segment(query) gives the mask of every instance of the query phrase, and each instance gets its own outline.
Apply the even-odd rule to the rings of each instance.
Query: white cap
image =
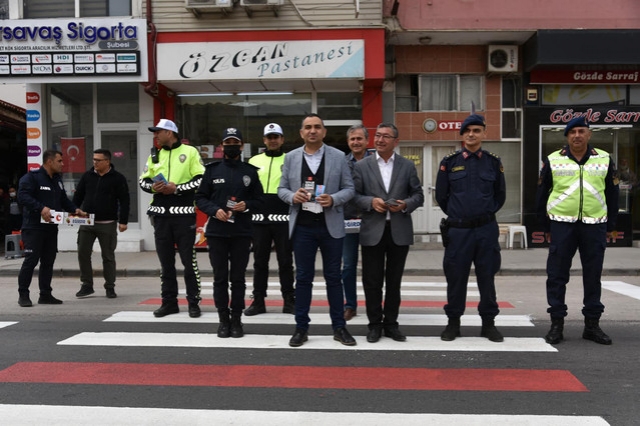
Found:
[[[149,131],[153,132],[161,130],[168,130],[173,132],[178,133],[178,128],[174,122],[170,120],[166,119],[160,119],[160,120],[155,127],[148,127]]]
[[[266,136],[270,134],[278,134],[282,136],[283,136],[283,131],[280,125],[279,125],[275,123],[270,123],[265,126],[264,131],[264,136]]]

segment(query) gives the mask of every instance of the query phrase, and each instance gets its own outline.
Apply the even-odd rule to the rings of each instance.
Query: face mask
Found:
[[[240,145],[227,145],[223,146],[223,151],[226,157],[229,158],[234,159],[240,155],[241,153],[241,149]]]
[[[11,192],[10,191],[9,196],[13,198],[14,196],[15,198],[16,194],[15,192]]]

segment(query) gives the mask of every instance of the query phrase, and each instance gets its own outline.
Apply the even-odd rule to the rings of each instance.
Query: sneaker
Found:
[[[106,291],[106,297],[109,298],[117,298],[117,295],[114,289],[115,288],[107,288]]]
[[[54,296],[50,294],[42,295],[42,293],[39,297],[38,304],[43,304],[58,305],[63,303],[64,302],[60,300],[54,297]]]
[[[92,286],[86,284],[82,284],[80,290],[74,295],[78,298],[81,298],[86,297],[92,294],[95,292]]]
[[[31,307],[33,306],[32,302],[29,297],[30,296],[19,296],[18,302],[19,306],[24,307]]]
[[[163,302],[160,308],[159,308],[153,312],[154,316],[160,318],[168,315],[173,314],[179,313],[179,307],[177,301],[173,301],[175,302]]]

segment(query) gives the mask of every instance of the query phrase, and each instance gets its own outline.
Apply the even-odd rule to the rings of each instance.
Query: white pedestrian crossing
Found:
[[[539,426],[604,426],[610,424],[600,417],[588,416],[516,415],[458,414],[446,414],[424,413],[417,414],[399,413],[370,413],[287,411],[226,410],[211,410],[85,406],[11,405],[0,405],[0,416],[4,425],[19,426],[47,425],[52,426],[117,426],[128,424],[143,426],[158,426],[184,424],[203,425],[250,425],[271,426],[292,425],[321,426],[332,424],[383,426],[391,424],[401,424],[405,426],[445,426],[454,425],[477,426],[483,425],[504,426],[534,425]]]
[[[187,312],[182,312],[159,318],[154,317],[151,311],[122,311],[112,315],[103,321],[108,322],[126,322],[179,323],[218,323],[218,315],[214,312],[203,312],[200,318],[190,318]],[[398,320],[401,326],[445,326],[448,318],[443,314],[404,314],[400,313]],[[241,321],[245,324],[286,324],[295,325],[295,319],[293,315],[274,312],[252,316],[243,316]],[[531,315],[500,315],[495,319],[496,326],[507,327],[534,327]],[[327,313],[310,313],[311,324],[329,325],[332,321]],[[481,327],[481,318],[477,315],[466,315],[461,318],[461,326]],[[368,325],[367,315],[357,315],[348,322],[348,326],[357,325]]]
[[[640,301],[640,287],[633,285],[620,281],[602,281],[602,288],[607,290],[621,294],[635,299]]]
[[[2,321],[4,322],[0,322],[0,328],[4,328],[12,325],[17,324],[17,322],[7,321]]]
[[[288,344],[290,335],[247,334],[241,339],[225,338],[218,338],[213,329],[211,333],[156,333],[134,332],[83,332],[59,342],[58,345],[77,346],[111,346],[134,347],[173,347],[208,348],[292,349]],[[506,337],[503,343],[496,343],[480,337],[462,337],[450,342],[443,342],[439,336],[423,337],[409,336],[406,342],[398,342],[385,338],[374,344],[367,343],[364,336],[353,336],[360,343],[354,347],[347,347],[334,340],[331,335],[314,334],[311,329],[308,342],[296,350],[379,350],[406,351],[517,352],[557,352],[556,348],[546,343],[543,338],[514,338]]]

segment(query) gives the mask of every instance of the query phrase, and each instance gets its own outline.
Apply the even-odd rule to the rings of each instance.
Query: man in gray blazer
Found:
[[[278,194],[281,199],[290,205],[289,235],[292,241],[296,265],[295,311],[296,329],[288,345],[294,347],[302,346],[308,339],[309,316],[312,294],[316,255],[319,247],[323,260],[323,270],[334,335],[334,339],[345,345],[356,345],[356,341],[347,330],[343,314],[343,294],[341,278],[341,264],[343,241],[345,235],[343,205],[354,196],[353,181],[343,152],[335,148],[325,145],[323,141],[327,131],[322,120],[317,114],[310,114],[303,120],[300,134],[304,142],[304,146],[291,151],[285,158]]]
[[[409,246],[413,244],[413,227],[411,213],[424,204],[424,194],[414,163],[393,152],[398,144],[398,130],[394,124],[382,123],[377,128],[374,138],[376,153],[356,163],[354,168],[355,204],[363,210],[360,234],[362,253],[363,282],[369,326],[367,341],[373,344],[379,340],[382,333],[396,341],[406,341],[406,336],[398,329],[398,320],[401,282]],[[383,309],[382,298],[385,277],[386,279],[386,291]]]

